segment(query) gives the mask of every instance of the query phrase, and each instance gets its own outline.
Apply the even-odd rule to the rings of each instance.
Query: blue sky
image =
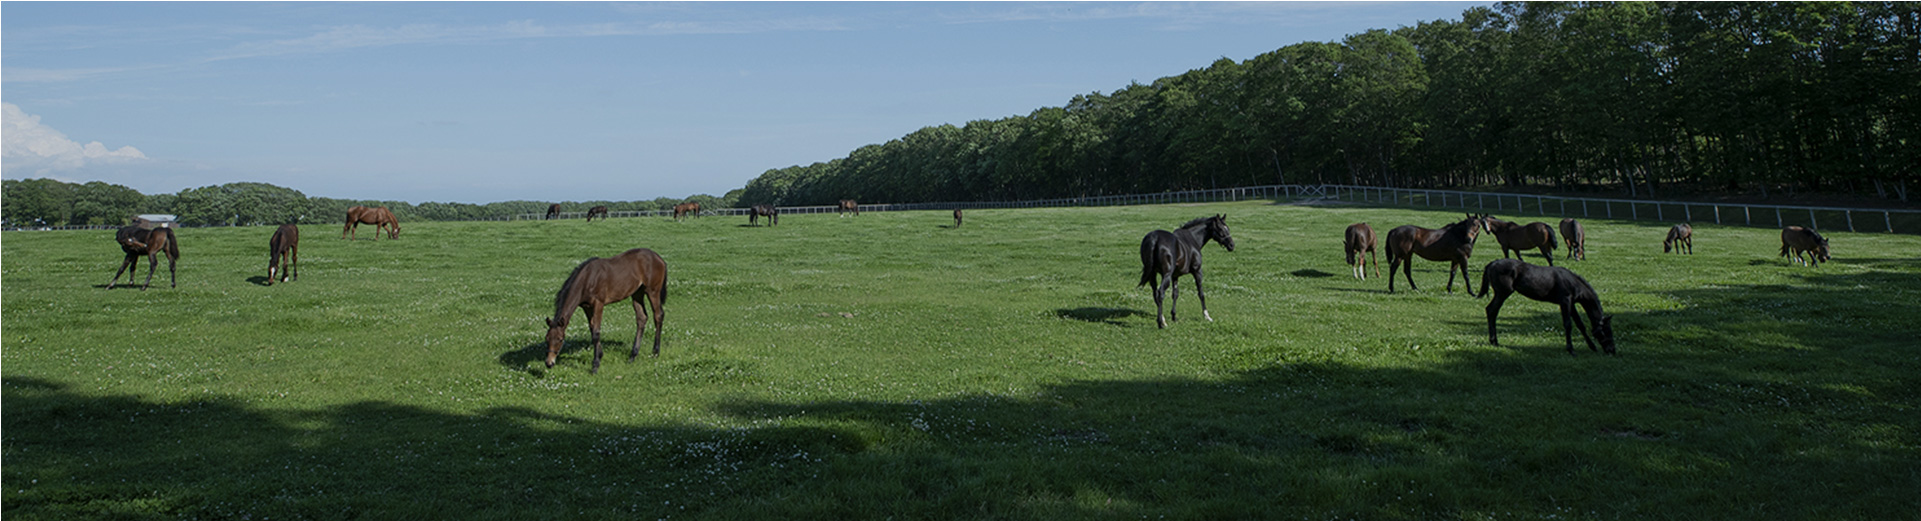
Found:
[[[120,183],[150,194],[239,181],[272,183],[322,197],[446,202],[636,200],[728,192],[772,168],[825,161],[930,126],[1006,117],[1202,67],[1222,57],[1238,61],[1304,41],[1337,41],[1349,34],[1458,17],[1471,3],[1009,3],[609,3],[7,2],[0,5],[0,98],[5,105],[4,177]]]

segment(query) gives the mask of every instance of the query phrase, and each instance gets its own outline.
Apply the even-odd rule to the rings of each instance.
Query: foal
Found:
[[[1595,291],[1584,279],[1565,268],[1530,265],[1516,259],[1499,259],[1491,262],[1484,268],[1481,295],[1486,296],[1491,285],[1495,295],[1486,309],[1490,344],[1499,346],[1495,325],[1499,310],[1510,295],[1517,292],[1530,299],[1559,305],[1562,317],[1567,350],[1570,355],[1575,354],[1571,338],[1573,329],[1579,328],[1591,350],[1596,350],[1596,338],[1601,349],[1612,356],[1616,351],[1611,325],[1611,316],[1604,313]],[[1577,321],[1576,304],[1585,311],[1594,332],[1592,339],[1587,329]]]
[[[120,244],[125,254],[123,262],[106,288],[114,288],[121,273],[126,272],[130,283],[137,274],[137,260],[141,255],[149,258],[149,274],[142,288],[143,291],[149,287],[157,268],[158,254],[165,253],[169,261],[170,287],[177,287],[176,261],[180,255],[172,228],[167,227],[155,228],[148,231],[137,224],[118,228],[115,241]]]
[[[270,259],[266,284],[273,285],[278,274],[281,281],[297,280],[297,271],[298,227],[293,224],[284,224],[279,226],[270,239],[269,247]]]
[[[1584,228],[1577,220],[1570,218],[1561,220],[1559,225],[1562,237],[1568,249],[1568,259],[1585,260],[1585,235]]]
[[[1375,255],[1377,242],[1374,232],[1367,223],[1356,223],[1349,226],[1345,232],[1345,252],[1347,264],[1351,266],[1356,277],[1364,280],[1366,271],[1364,259],[1360,258],[1363,253],[1367,254],[1369,258],[1373,258],[1376,276],[1379,277],[1378,259]]]
[[[1782,230],[1782,247],[1779,255],[1785,257],[1792,256],[1796,264],[1806,264],[1813,267],[1818,267],[1818,263],[1830,260],[1828,239],[1823,237],[1813,230],[1797,226],[1789,226]],[[1805,252],[1810,258],[1804,261],[1802,256]]]
[[[612,258],[590,258],[575,268],[556,295],[554,316],[546,320],[549,352],[545,360],[546,367],[552,368],[564,342],[565,329],[577,309],[586,308],[594,353],[592,372],[597,373],[602,356],[601,335],[602,313],[606,305],[630,298],[636,315],[636,332],[629,358],[630,362],[637,358],[648,315],[643,301],[652,304],[651,315],[655,328],[653,356],[659,356],[667,278],[667,266],[659,255],[647,248],[634,248]]]
[[[963,214],[962,209],[957,208],[953,210],[953,217],[955,221],[954,227],[957,228],[961,226],[962,222]]]
[[[1692,254],[1692,229],[1690,225],[1684,223],[1673,225],[1670,229],[1663,243],[1663,252],[1666,253],[1672,251],[1679,254],[1684,246],[1685,252],[1690,255]]]

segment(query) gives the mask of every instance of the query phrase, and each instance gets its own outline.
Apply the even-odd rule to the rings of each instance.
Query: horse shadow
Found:
[[[544,362],[547,352],[547,343],[542,340],[500,354],[497,358],[498,363],[504,367],[525,372],[537,376],[543,376],[549,369],[544,366]],[[592,343],[590,339],[564,339],[555,367],[557,368],[567,364],[566,355],[578,351],[592,351]],[[603,336],[603,349],[610,349],[607,339]],[[624,360],[624,349],[611,351],[622,351]]]
[[[248,282],[258,286],[268,286],[269,278],[265,276],[255,275],[247,279]]]
[[[1121,308],[1083,307],[1070,309],[1064,308],[1055,310],[1055,315],[1060,318],[1077,320],[1085,322],[1105,324],[1126,327],[1133,327],[1120,319],[1138,316],[1149,316],[1145,311]]]
[[[1324,278],[1334,276],[1335,274],[1322,271],[1315,269],[1303,269],[1290,272],[1290,275],[1307,278]]]
[[[1334,291],[1379,294],[1390,294],[1390,292],[1385,289],[1371,289],[1359,288],[1337,287],[1324,287],[1321,289]]]

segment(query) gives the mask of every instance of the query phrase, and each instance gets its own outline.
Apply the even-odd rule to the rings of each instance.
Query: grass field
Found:
[[[1457,212],[1248,203],[972,211],[959,229],[945,211],[786,216],[779,227],[747,228],[745,218],[408,224],[399,240],[340,241],[336,224],[304,225],[299,281],[264,287],[268,227],[181,229],[179,287],[148,289],[103,289],[121,256],[108,231],[3,234],[4,515],[10,519],[576,519],[1086,519],[1617,519],[1889,519],[1915,516],[1921,479],[1921,237],[1831,232],[1835,261],[1812,269],[1778,258],[1778,230],[1696,225],[1695,256],[1661,255],[1665,223],[1589,220],[1590,261],[1566,263],[1597,287],[1619,335],[1620,356],[1564,352],[1556,308],[1517,297],[1502,310],[1501,347],[1487,345],[1483,300],[1444,290],[1445,265],[1418,260],[1415,291],[1351,278],[1339,254],[1346,224],[1441,226]],[[585,319],[575,319],[559,366],[545,369],[544,325],[560,283],[579,261],[639,247],[656,249],[671,267],[662,356],[625,361],[635,330],[627,303],[608,308],[604,368],[592,375]],[[1157,330],[1150,291],[1137,287],[1141,235],[1211,213],[1226,213],[1239,250],[1206,247],[1210,323],[1184,279],[1181,320]],[[1488,237],[1472,260],[1474,284],[1499,249]]]

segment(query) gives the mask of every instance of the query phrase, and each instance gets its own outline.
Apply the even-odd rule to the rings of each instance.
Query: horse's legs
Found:
[[[1466,278],[1466,268],[1464,262],[1450,261],[1449,268],[1449,279],[1446,288],[1447,292],[1451,293],[1457,265],[1458,265],[1465,284]],[[1468,289],[1468,293],[1472,295],[1471,285]]]
[[[1203,317],[1208,321],[1212,322],[1213,320],[1206,306],[1204,289],[1202,285],[1202,274],[1201,270],[1197,268],[1192,275],[1194,283],[1196,287],[1196,292],[1203,310]]]
[[[646,311],[644,305],[645,296],[641,292],[637,292],[630,297],[635,312],[636,328],[636,334],[633,340],[630,352],[629,361],[631,362],[637,359],[641,341],[644,335],[646,320]]]
[[[115,276],[110,282],[107,289],[113,289],[117,283],[119,276],[128,270],[129,266],[135,266],[133,273],[129,275],[129,284],[133,278],[137,276],[137,258],[136,254],[127,254],[120,267],[116,272]]]
[[[290,276],[292,280],[297,280],[297,274],[295,271],[297,267],[297,253],[298,247],[295,245],[289,247],[286,258],[286,265],[283,271],[283,280]]]
[[[1374,272],[1377,278],[1381,275],[1378,265],[1378,258],[1376,252],[1372,250],[1368,251],[1369,256],[1373,263],[1374,268]],[[1363,267],[1363,272],[1365,272],[1365,267]]]
[[[1499,312],[1505,301],[1511,294],[1509,289],[1508,289],[1497,284],[1493,290],[1495,295],[1491,301],[1486,307],[1486,315],[1488,323],[1488,327],[1489,341],[1490,345],[1499,346],[1496,329],[1496,322]]]
[[[601,339],[602,316],[605,305],[596,303],[590,305],[589,323],[594,355],[591,373],[597,374],[603,353]]]
[[[143,285],[142,290],[146,290],[151,285],[151,281],[157,269],[158,254],[151,252],[148,254],[149,264],[149,275]]]
[[[177,257],[171,253],[168,253],[170,277],[169,281],[170,283],[170,288],[177,288],[177,273],[176,271]]]
[[[1178,322],[1178,281],[1179,275],[1170,271],[1168,278],[1168,320],[1174,322]]]
[[[658,357],[663,330],[664,314],[664,300],[666,296],[664,278],[661,287],[649,292],[648,298],[651,300],[652,314],[655,330],[653,351],[650,357]]]
[[[1164,313],[1163,301],[1166,290],[1170,287],[1168,274],[1162,274],[1162,281],[1152,287],[1154,300],[1156,304],[1157,312],[1157,327],[1164,329],[1166,324]]]
[[[1549,266],[1553,266],[1552,243],[1544,243],[1540,250],[1548,262]]]

